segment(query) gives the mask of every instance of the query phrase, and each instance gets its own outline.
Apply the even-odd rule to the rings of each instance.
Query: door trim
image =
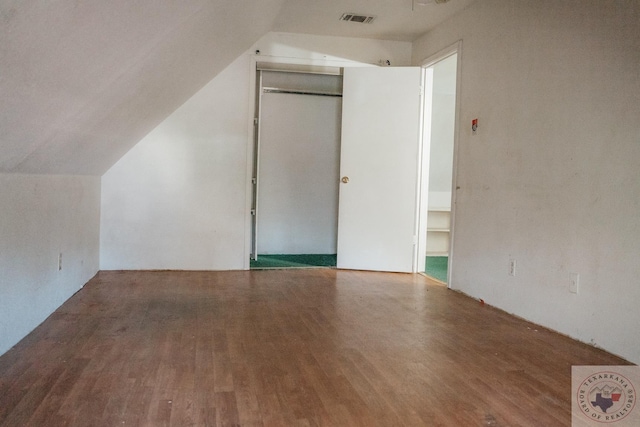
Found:
[[[257,77],[259,69],[273,68],[296,69],[300,72],[308,72],[335,75],[337,70],[341,70],[345,67],[356,66],[376,66],[371,64],[347,61],[329,60],[322,60],[320,66],[318,60],[307,58],[295,58],[276,56],[261,56],[257,54],[251,54],[248,72],[249,90],[248,89],[249,105],[247,119],[248,136],[247,140],[246,165],[246,183],[245,212],[244,259],[243,270],[250,270],[250,261],[253,245],[253,220],[251,212],[253,208],[253,194],[254,186],[252,182],[254,174],[254,160],[256,155],[255,138],[255,128],[254,121],[257,117],[257,96],[260,92],[260,83]]]
[[[426,58],[421,62],[421,66],[425,71],[428,68],[452,55],[457,54],[456,67],[456,96],[455,101],[453,163],[452,168],[452,182],[449,241],[449,250],[447,276],[447,287],[452,288],[453,274],[455,230],[457,203],[457,192],[459,188],[457,185],[458,171],[458,160],[460,128],[462,82],[462,50],[463,44],[462,39],[458,41],[444,48],[432,55]],[[426,212],[421,211],[429,208],[420,201],[420,218],[426,217]],[[426,235],[426,223],[423,231],[422,227],[416,231],[418,236]],[[430,138],[429,141],[423,141],[424,144],[430,145]],[[427,89],[425,84],[425,93]]]

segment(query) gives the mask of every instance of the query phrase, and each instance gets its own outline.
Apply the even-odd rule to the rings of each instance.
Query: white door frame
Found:
[[[458,159],[461,99],[461,89],[462,39],[455,43],[422,60],[421,66],[425,71],[424,99],[426,104],[430,98],[432,81],[428,81],[429,77],[428,69],[437,63],[457,53],[456,76],[456,96],[455,103],[454,136],[451,203],[448,265],[447,276],[447,286],[451,287],[453,277],[452,272],[454,245],[456,205]],[[428,202],[428,192],[429,148],[431,144],[430,119],[425,121],[420,171],[421,171],[418,209],[417,224],[418,247],[414,261],[414,272],[421,271],[418,267],[420,262],[424,263],[424,258],[420,260],[420,254],[426,254],[426,246]],[[424,111],[430,115],[431,106],[425,106]]]
[[[254,190],[253,177],[258,178],[254,169],[254,161],[256,150],[255,132],[259,126],[255,121],[258,117],[259,112],[257,103],[260,83],[257,77],[257,69],[258,63],[284,64],[286,71],[310,69],[317,73],[335,74],[335,69],[352,66],[359,66],[363,67],[376,65],[355,62],[332,60],[322,60],[273,56],[262,56],[253,53],[250,57],[249,78],[249,88],[248,92],[249,100],[249,113],[247,122],[248,134],[246,160],[246,186],[245,209],[244,270],[250,270],[250,257],[253,252],[253,216],[251,212],[253,208],[253,198]]]

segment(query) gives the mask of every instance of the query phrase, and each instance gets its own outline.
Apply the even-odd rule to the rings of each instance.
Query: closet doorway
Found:
[[[337,250],[340,144],[342,108],[342,76],[339,70],[319,73],[307,71],[277,70],[271,65],[267,70],[259,66],[257,71],[254,174],[251,268],[335,267]]]

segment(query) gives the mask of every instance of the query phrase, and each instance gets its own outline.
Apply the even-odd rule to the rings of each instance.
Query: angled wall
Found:
[[[242,55],[141,141],[112,167],[102,178],[101,251],[101,269],[169,269],[220,270],[243,268],[242,254],[244,250],[246,147],[248,136],[248,98],[249,56]]]
[[[85,175],[101,175],[141,139],[270,29],[285,0],[234,0],[183,0],[179,2],[162,2],[151,0],[101,2],[93,0],[86,1],[62,0],[54,2],[4,2],[0,7],[2,48],[0,52],[2,67],[0,114],[0,172],[19,173]]]
[[[638,285],[640,245],[640,135],[637,128],[640,115],[640,3],[632,1],[532,1],[481,0],[414,43],[413,60],[418,65],[423,59],[462,39],[462,71],[457,174],[456,213],[451,286],[486,302],[586,342],[595,344],[636,363],[640,362],[640,341],[638,337],[640,289]],[[571,273],[579,274],[578,294],[569,291]],[[471,135],[471,119],[479,118],[478,135]],[[509,276],[510,260],[516,260],[516,276]]]
[[[82,287],[98,271],[99,253],[100,177],[88,177],[0,174],[0,354],[4,353],[44,320],[67,299]]]

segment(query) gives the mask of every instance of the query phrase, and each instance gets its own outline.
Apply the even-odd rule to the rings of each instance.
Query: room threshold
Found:
[[[336,268],[337,258],[337,254],[272,254],[268,255],[258,255],[257,260],[250,260],[250,270],[269,269],[288,269],[311,268]]]

